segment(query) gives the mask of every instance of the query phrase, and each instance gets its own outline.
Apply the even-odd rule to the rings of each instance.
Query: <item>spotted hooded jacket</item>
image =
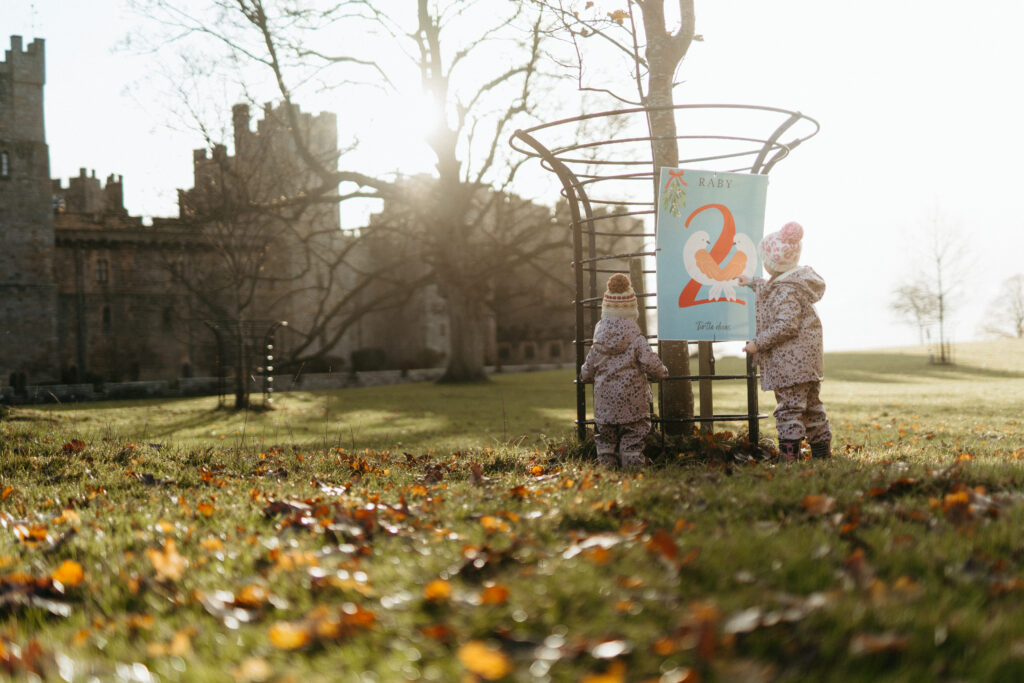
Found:
[[[603,424],[623,424],[649,418],[652,395],[648,379],[662,379],[668,375],[668,370],[650,347],[635,320],[617,317],[608,317],[600,320],[595,328],[594,342],[580,371],[580,379],[585,382],[594,381],[594,417],[596,422]]]
[[[758,277],[751,282],[756,294],[756,335],[754,341],[758,348],[757,359],[761,372],[763,390],[772,390],[823,379],[823,340],[822,325],[813,305],[823,297],[826,283],[811,267],[801,266],[782,274],[768,281]]]

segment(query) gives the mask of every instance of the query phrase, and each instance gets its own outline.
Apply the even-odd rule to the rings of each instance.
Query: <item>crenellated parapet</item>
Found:
[[[44,39],[35,39],[28,45],[27,49],[23,49],[23,37],[14,35],[10,37],[11,48],[5,51],[5,58],[0,63],[0,73],[7,75],[13,82],[27,83],[42,86],[45,82]]]

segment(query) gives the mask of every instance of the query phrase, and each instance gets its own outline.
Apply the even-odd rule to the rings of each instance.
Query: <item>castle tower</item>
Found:
[[[56,373],[57,289],[54,276],[54,248],[53,204],[43,112],[44,42],[37,38],[23,51],[21,36],[11,36],[11,46],[0,63],[0,384],[7,384],[13,373],[24,373],[28,383],[53,379]]]

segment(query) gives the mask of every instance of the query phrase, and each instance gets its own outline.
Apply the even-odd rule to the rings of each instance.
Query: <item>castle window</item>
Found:
[[[102,330],[105,334],[109,334],[111,330],[112,318],[110,306],[104,306],[102,309]]]
[[[108,282],[109,270],[108,260],[104,259],[98,259],[96,265],[96,281],[99,283],[104,284]]]
[[[0,151],[0,179],[10,179],[10,160],[9,153],[6,151]]]
[[[164,332],[169,332],[173,330],[173,308],[168,307],[163,309],[162,316],[162,324]]]

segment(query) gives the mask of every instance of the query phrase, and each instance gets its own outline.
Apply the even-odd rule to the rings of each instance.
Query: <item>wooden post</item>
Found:
[[[700,341],[698,345],[698,363],[699,367],[698,374],[702,376],[698,382],[699,390],[700,407],[699,414],[701,418],[711,418],[714,414],[712,386],[712,380],[707,377],[715,374],[715,362],[713,350],[713,343],[708,341]],[[715,424],[711,421],[700,422],[700,429],[702,433],[713,433]]]
[[[669,420],[693,417],[693,393],[690,379],[664,380],[661,386],[663,416]],[[688,341],[659,340],[659,349],[662,360],[668,368],[670,377],[683,377],[691,375]],[[665,422],[665,434],[678,435],[691,433],[692,428],[689,424],[681,422]]]

